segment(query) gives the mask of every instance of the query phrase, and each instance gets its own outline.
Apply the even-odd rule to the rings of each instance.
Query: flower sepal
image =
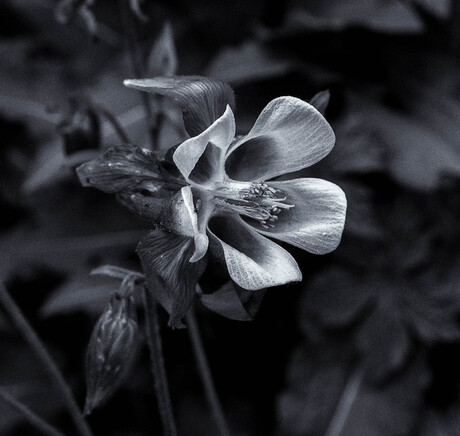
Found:
[[[191,136],[197,135],[206,130],[217,119],[223,114],[228,104],[231,108],[235,108],[235,99],[233,91],[230,86],[226,83],[198,76],[176,76],[174,77],[158,77],[150,79],[131,79],[123,81],[125,86],[139,90],[172,98],[179,104],[183,114],[184,124],[187,131]]]
[[[240,287],[230,280],[215,292],[208,294],[204,294],[200,293],[202,304],[208,309],[226,318],[239,321],[252,321],[255,317],[259,309],[266,291],[265,289],[257,291],[248,291]]]
[[[77,174],[83,187],[94,187],[106,193],[116,193],[144,189],[153,193],[160,191],[165,185],[161,173],[156,155],[148,149],[133,145],[127,144],[113,147],[108,150],[100,157],[80,165],[77,169]]]
[[[176,328],[184,327],[182,320],[192,304],[197,283],[203,273],[207,263],[206,254],[208,247],[208,237],[198,229],[198,217],[196,212],[191,188],[187,186],[177,193],[163,211],[160,218],[161,223],[159,228],[151,232],[141,240],[137,248],[137,252],[141,260],[146,278],[146,284],[157,300],[167,311],[170,315],[169,326]]]

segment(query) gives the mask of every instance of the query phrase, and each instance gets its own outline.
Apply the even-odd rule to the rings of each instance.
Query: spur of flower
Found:
[[[282,241],[315,254],[325,254],[335,249],[340,241],[345,221],[346,199],[342,190],[331,182],[314,178],[289,179],[287,175],[315,164],[332,150],[335,139],[333,130],[325,119],[312,105],[294,97],[280,97],[273,100],[265,107],[247,136],[236,136],[233,92],[227,84],[198,77],[178,77],[132,80],[125,81],[126,86],[174,98],[182,108],[185,127],[191,137],[172,149],[169,155],[178,173],[165,178],[166,167],[148,149],[126,146],[110,151],[104,156],[79,168],[78,173],[83,184],[121,195],[124,203],[145,215],[145,210],[158,210],[149,206],[165,188],[176,194],[164,200],[160,215],[151,213],[151,218],[159,223],[159,227],[140,242],[138,249],[146,276],[168,288],[169,309],[176,323],[190,305],[195,286],[205,267],[208,252],[222,259],[233,282],[241,288],[252,291],[302,280],[302,275],[294,257],[276,242]]]

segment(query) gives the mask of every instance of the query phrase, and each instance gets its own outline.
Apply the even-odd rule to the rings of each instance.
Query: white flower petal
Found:
[[[279,182],[268,182],[269,186],[282,190],[287,198],[285,203],[294,204],[293,208],[282,210],[272,228],[267,229],[261,226],[257,221],[251,220],[251,225],[259,232],[270,237],[284,241],[314,254],[325,254],[334,250],[338,245],[341,239],[345,221],[347,201],[344,193],[341,188],[330,182],[321,179],[311,178],[305,178]]]
[[[225,152],[233,139],[235,134],[235,120],[231,108],[227,105],[225,113],[203,132],[197,136],[188,139],[181,144],[175,151],[173,155],[173,159],[176,165],[186,180],[193,183],[203,184],[207,181],[213,180],[222,179],[224,175],[223,170],[223,161]]]
[[[294,258],[279,245],[259,234],[248,225],[237,215],[226,214],[214,217],[210,223],[209,233],[221,248],[230,276],[235,283],[246,290],[257,290],[302,280],[302,275]]]
[[[227,174],[234,180],[249,181],[258,181],[267,180],[282,174],[293,172],[312,165],[326,156],[333,147],[335,140],[334,132],[329,124],[321,114],[311,105],[299,99],[292,97],[280,97],[271,101],[261,113],[248,135],[234,145],[228,155],[225,166]]]
[[[162,219],[163,226],[176,234],[194,238],[195,249],[193,254],[190,259],[190,262],[195,262],[203,258],[207,251],[208,245],[208,238],[204,232],[200,232],[198,225],[198,216],[194,204],[193,194],[190,186],[185,186],[175,195],[170,204],[163,214]]]

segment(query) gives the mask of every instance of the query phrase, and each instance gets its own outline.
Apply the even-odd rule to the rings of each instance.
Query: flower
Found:
[[[336,185],[318,178],[276,179],[281,176],[306,168],[324,158],[333,148],[335,137],[332,129],[323,116],[311,105],[295,97],[280,97],[270,102],[259,116],[250,132],[245,137],[236,137],[233,93],[228,85],[205,78],[185,77],[126,80],[125,85],[138,89],[171,97],[181,106],[185,127],[191,137],[172,149],[171,160],[180,173],[177,177],[165,176],[166,167],[153,153],[139,147],[125,146],[114,148],[103,156],[78,168],[78,173],[83,185],[96,187],[110,193],[117,193],[130,208],[160,223],[160,227],[148,234],[140,243],[137,251],[142,261],[149,288],[158,288],[158,282],[168,291],[157,298],[171,313],[170,325],[179,326],[181,318],[191,304],[197,282],[205,268],[207,249],[224,260],[233,283],[244,289],[252,291],[302,280],[302,273],[290,253],[272,240],[282,241],[316,254],[325,254],[335,249],[340,241],[345,221],[346,205],[345,193]],[[164,205],[161,214],[154,204],[166,186],[176,189],[176,195],[160,197]]]
[[[295,97],[280,97],[270,102],[262,112],[248,135],[242,138],[235,139],[235,120],[231,108],[227,105],[225,113],[200,134],[187,140],[178,146],[173,155],[173,161],[188,184],[183,190],[185,197],[190,197],[189,191],[193,194],[194,202],[189,208],[196,207],[197,235],[202,236],[190,260],[192,262],[202,259],[208,247],[203,241],[206,234],[223,255],[231,279],[244,289],[255,290],[301,280],[302,276],[295,260],[288,252],[269,238],[284,241],[315,254],[325,254],[335,249],[340,241],[345,219],[346,199],[342,190],[334,184],[320,179],[306,178],[278,181],[270,181],[276,177],[308,167],[325,157],[333,147],[335,138],[331,127],[320,113],[311,105]]]

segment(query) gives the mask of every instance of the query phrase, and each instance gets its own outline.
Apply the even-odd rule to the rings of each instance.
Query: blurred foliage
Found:
[[[130,28],[140,44],[139,56],[146,64],[146,74],[200,74],[231,82],[237,97],[238,134],[247,132],[262,108],[274,97],[290,94],[308,101],[319,91],[330,89],[330,101],[325,113],[336,133],[337,145],[328,157],[300,175],[327,178],[344,188],[349,202],[346,229],[342,243],[335,253],[319,258],[293,249],[306,279],[300,284],[268,291],[253,322],[226,320],[201,307],[201,324],[218,389],[235,435],[458,435],[460,410],[460,250],[460,74],[460,9],[453,0],[253,1],[125,1],[131,16]],[[148,135],[140,95],[122,86],[122,81],[135,75],[126,52],[119,10],[112,0],[81,1],[9,0],[0,4],[0,124],[2,133],[0,203],[2,207],[0,273],[12,294],[51,351],[82,405],[84,394],[84,352],[93,327],[117,283],[88,275],[92,268],[109,263],[127,268],[140,269],[133,249],[150,226],[127,211],[109,195],[80,187],[72,169],[83,159],[122,142],[103,111],[112,113],[134,143],[145,146]],[[1,359],[0,386],[64,431],[71,432],[71,425],[41,370],[5,318],[0,316]],[[145,349],[141,353],[121,390],[89,419],[97,435],[142,435],[160,431]],[[174,407],[181,435],[214,435],[184,332],[163,329],[166,357]],[[185,137],[179,110],[164,99],[151,100],[153,117],[167,119],[157,134],[161,144],[175,145]],[[0,402],[0,433],[15,435],[35,434],[19,415]],[[225,315],[237,292],[226,285],[219,290],[227,298],[217,302],[205,292],[204,304]],[[237,319],[252,320],[261,302],[247,297]],[[205,279],[210,287],[216,282],[208,271]]]

